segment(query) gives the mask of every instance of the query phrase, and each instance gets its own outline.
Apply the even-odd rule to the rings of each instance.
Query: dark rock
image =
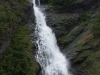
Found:
[[[33,6],[32,2],[29,6],[24,9],[26,16],[26,18],[25,16],[26,21],[31,23],[35,22],[34,9],[33,11]]]
[[[70,30],[76,26],[78,19],[80,15],[81,14],[74,13],[70,14],[71,16],[72,17],[67,20],[66,18],[69,17],[69,13],[64,14],[62,13],[58,13],[54,10],[50,8],[51,9],[47,8],[49,9],[45,12],[47,12],[46,16],[47,18],[46,17],[47,23],[47,25],[52,28],[55,33],[57,37],[57,38],[65,34],[69,33]],[[62,17],[66,17],[65,20],[61,20],[61,18],[64,18]]]
[[[78,2],[68,6],[58,9],[56,10],[61,10],[58,12],[71,12],[69,13],[77,12],[77,13],[85,11],[90,10],[94,8],[95,8],[95,7],[100,5],[100,0],[95,0],[97,1],[93,0],[85,0],[82,2]]]
[[[89,29],[89,27],[90,29],[92,24],[88,24],[90,25],[86,26],[85,30],[82,26],[77,26],[77,22],[79,17],[80,17],[80,15],[82,12],[83,11],[89,10],[97,6],[99,4],[95,5],[99,0],[95,1],[96,0],[84,0],[84,2],[78,3],[73,4],[69,6],[67,6],[64,8],[59,9],[55,10],[54,10],[50,8],[48,8],[45,10],[47,18],[46,18],[48,26],[52,28],[55,33],[57,37],[57,39],[64,35],[68,35],[66,37],[72,36],[76,36],[75,40],[67,46],[68,47],[63,50],[62,51],[71,62],[72,66],[73,69],[71,69],[74,75],[88,75],[88,71],[87,71],[82,67],[79,65],[87,59],[87,56],[85,56],[79,59],[80,60],[75,60],[75,57],[81,52],[83,52],[83,50],[79,51],[81,50],[77,47],[76,46],[77,42],[79,42],[80,38],[84,36]],[[68,16],[68,14],[71,13],[71,17],[70,19],[61,21],[60,18],[61,18],[63,14],[59,12],[59,13],[56,11],[69,12],[69,13],[67,13],[63,16]],[[34,21],[34,17],[28,17],[33,19],[29,22],[35,23],[32,21]],[[33,27],[32,31],[34,31],[34,25],[33,23]],[[97,46],[98,48],[100,43]],[[33,55],[35,54],[33,51]],[[60,48],[62,48],[61,45]],[[33,34],[32,37],[34,36]],[[90,49],[92,48],[87,48]],[[28,10],[30,10],[29,8]],[[78,35],[80,36],[77,36]],[[39,72],[40,74],[40,71]]]
[[[87,58],[87,56],[85,56],[83,57],[78,60],[72,61],[74,63],[71,65],[75,66],[73,65],[78,65],[85,61]]]
[[[84,28],[85,27],[79,26],[75,26],[70,32],[67,36],[67,37],[71,36],[75,36],[80,34]]]
[[[48,2],[48,0],[40,0],[41,4],[47,4]]]

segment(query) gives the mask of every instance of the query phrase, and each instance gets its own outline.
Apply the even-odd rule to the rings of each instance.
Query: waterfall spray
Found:
[[[38,50],[36,54],[36,57],[37,63],[38,61],[42,69],[41,74],[44,75],[71,75],[68,70],[69,64],[68,65],[68,60],[66,60],[65,56],[61,53],[58,46],[57,45],[56,39],[55,35],[49,27],[47,26],[44,14],[42,13],[40,9],[36,4],[35,0],[31,1],[33,2],[34,6],[33,5],[35,17],[36,23],[35,33],[37,36],[36,45],[37,43],[38,49]],[[40,0],[37,0],[39,5],[40,5]]]

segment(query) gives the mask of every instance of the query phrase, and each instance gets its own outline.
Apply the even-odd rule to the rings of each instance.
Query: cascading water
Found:
[[[60,51],[58,46],[57,45],[55,35],[52,31],[46,24],[45,16],[44,15],[37,5],[36,4],[35,0],[31,1],[33,2],[34,6],[33,6],[36,19],[36,23],[35,34],[37,35],[37,39],[36,42],[38,46],[38,50],[36,56],[37,61],[38,61],[41,66],[42,69],[41,74],[44,75],[70,75],[70,73],[68,71],[68,66],[69,66],[68,62],[65,57]],[[38,0],[37,0],[38,2],[39,3],[41,2]],[[41,4],[37,4],[39,5]]]

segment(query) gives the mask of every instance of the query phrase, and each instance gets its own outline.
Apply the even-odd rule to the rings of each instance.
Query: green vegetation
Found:
[[[17,1],[13,0],[9,0],[7,1],[9,5],[5,4],[1,3],[3,4],[0,4],[0,38],[1,40],[5,40],[7,36],[6,36],[8,33],[9,35],[13,28],[15,30],[19,22],[20,22],[23,16],[23,19],[25,15],[24,14],[23,8],[24,9],[26,5],[25,3],[24,5],[25,2],[22,4],[23,3],[19,3],[19,1],[15,0]],[[20,0],[22,1],[27,1],[25,0]]]
[[[82,68],[88,71],[89,75],[99,75],[100,71],[100,51],[99,50],[95,48],[92,50],[93,49],[88,49],[87,45],[88,47],[89,45],[90,44],[86,44],[84,45],[81,45],[80,50],[83,50],[83,51],[76,56],[78,57],[75,57],[75,61],[78,61],[82,59],[82,60],[84,61],[81,63],[80,62],[80,66],[82,66]],[[94,42],[92,41],[92,43],[96,43]],[[85,59],[83,60],[83,59],[84,57]],[[84,46],[84,50],[83,47],[83,46]],[[90,46],[90,47],[91,47],[92,46]],[[81,49],[81,48],[82,48],[82,49]]]
[[[88,57],[84,60],[85,61],[81,63],[81,65],[84,69],[85,67],[85,70],[87,70],[89,74],[90,75],[99,75],[100,73],[100,54],[99,56],[100,52],[100,51],[95,50],[97,51],[95,51],[87,50],[85,51],[84,51],[81,53],[76,57],[76,61],[81,59],[85,57]]]
[[[95,53],[91,53],[87,59],[86,59],[84,63],[82,63],[83,67],[87,67],[85,68],[90,71],[90,73],[89,71],[90,75],[99,75],[100,73],[100,58],[99,60],[100,56],[98,59],[96,54],[98,53],[97,52],[93,52]],[[91,64],[90,65],[90,63],[91,63]]]
[[[16,31],[15,35],[13,37],[13,39],[12,39],[10,44],[8,48],[7,49],[6,53],[0,57],[0,75],[36,75],[35,73],[36,71],[36,67],[38,70],[36,63],[36,62],[31,59],[30,58],[28,52],[28,51],[32,49],[32,45],[30,41],[28,40],[30,39],[28,35],[28,29],[27,31],[28,26],[26,25],[24,26],[19,26]]]
[[[81,53],[76,57],[76,61],[81,59],[85,57],[87,57],[84,62],[81,63],[81,65],[84,69],[85,67],[85,70],[87,70],[89,74],[90,75],[99,75],[100,73],[100,54],[99,56],[100,52],[100,51],[94,51],[92,52],[91,50],[87,50]]]
[[[37,70],[38,68],[37,64],[35,60],[30,58],[29,53],[31,49],[32,51],[32,43],[30,41],[28,27],[28,25],[20,25],[20,22],[23,22],[21,21],[27,17],[25,17],[24,8],[28,6],[28,0],[1,0],[0,3],[0,40],[7,40],[8,37],[9,39],[9,35],[11,36],[12,34],[12,39],[9,45],[6,49],[6,52],[1,55],[0,56],[0,75],[36,75]],[[1,45],[1,41],[0,43]]]
[[[74,60],[77,64],[78,62],[78,65],[82,67],[80,70],[81,72],[81,70],[83,71],[85,71],[83,70],[88,71],[88,75],[99,75],[100,73],[100,46],[99,48],[100,44],[100,10],[99,12],[97,11],[95,11],[99,13],[98,14],[97,16],[95,13],[96,16],[92,18],[91,15],[92,17],[92,13],[90,12],[85,12],[82,14],[77,22],[77,25],[83,28],[84,29],[88,24],[92,26],[85,32],[87,33],[83,35],[85,36],[83,36],[75,43],[79,43],[77,44],[79,45],[75,46],[79,48],[76,50],[78,53]],[[69,36],[67,36],[67,34],[60,36],[60,38],[58,38],[58,42],[59,42],[61,47],[65,46],[63,47],[65,48],[70,43],[74,40],[76,39],[80,33],[78,33],[78,35],[75,35],[73,34]],[[67,19],[62,17],[61,20],[62,22]],[[63,25],[65,24],[61,24],[61,26]],[[65,32],[67,33],[67,29]]]
[[[84,58],[85,56],[85,58],[80,64],[81,67],[82,65],[82,68],[86,70],[87,72],[88,70],[88,75],[99,75],[100,73],[100,51],[99,47],[100,43],[99,45],[100,39],[99,37],[97,38],[96,39],[91,30],[92,29],[89,29],[86,35],[83,36],[79,41],[77,46],[79,49],[79,54],[75,57],[75,61],[79,61],[79,60]],[[96,17],[98,17],[97,15]]]
[[[87,55],[87,59],[81,64],[82,66],[83,67],[87,70],[89,71],[89,75],[99,75],[100,73],[100,49],[98,48],[100,40],[100,7],[99,10],[98,14],[94,19],[93,24],[92,22],[93,25],[91,31],[93,35],[92,41],[91,39],[87,40],[88,41],[84,46],[84,48],[88,49],[87,48],[87,46],[92,47],[93,47],[93,49],[92,51],[91,49],[89,54],[88,51],[86,49],[85,53],[86,51],[85,56],[87,52],[88,54]],[[83,54],[85,52],[83,52],[81,53],[79,53],[81,54],[77,56],[80,57],[80,56],[85,54]]]

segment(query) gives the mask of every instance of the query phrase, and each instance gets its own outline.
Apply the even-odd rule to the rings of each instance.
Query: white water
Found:
[[[60,51],[58,45],[57,47],[57,43],[56,40],[55,35],[52,31],[46,24],[45,16],[44,15],[38,6],[36,5],[35,0],[33,0],[33,2],[34,6],[33,6],[36,19],[36,23],[35,34],[37,35],[37,39],[36,42],[38,46],[38,49],[36,57],[37,60],[41,66],[42,70],[41,74],[44,75],[70,75],[70,73],[68,71],[68,66],[69,66],[68,62],[65,57]],[[38,2],[39,4],[40,2],[41,1],[37,0]]]

